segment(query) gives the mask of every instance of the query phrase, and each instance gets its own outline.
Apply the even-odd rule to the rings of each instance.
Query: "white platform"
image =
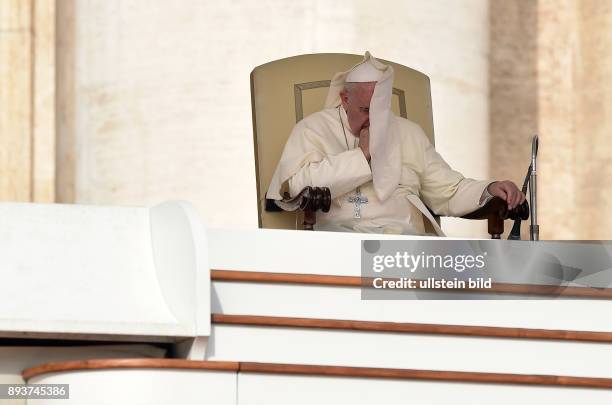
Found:
[[[146,405],[168,405],[172,404],[183,405],[196,404],[237,405],[237,377],[236,372],[216,371],[158,370],[137,369],[133,370],[122,370],[78,371],[63,373],[46,374],[39,377],[32,378],[30,382],[37,384],[70,384],[70,400],[28,400],[28,405],[42,404],[57,405],[65,404],[78,405],[109,405],[113,404]]]
[[[561,405],[584,403],[591,405],[609,405],[612,400],[612,391],[603,389],[552,387],[440,382],[362,378],[305,376],[293,376],[270,374],[179,370],[94,370],[48,374],[33,378],[31,383],[70,384],[71,400],[46,400],[28,401],[28,404],[53,405],[67,404],[76,405],[101,405],[120,403],[135,405],[179,404],[184,405],[208,403],[218,405],[350,404],[355,405],[420,403],[429,405],[465,404],[489,404],[493,399],[496,404],[508,405],[546,403],[551,402]]]
[[[334,404],[369,405],[373,404],[400,405],[415,403],[422,405],[481,405],[494,403],[504,405],[555,403],[561,405],[573,405],[577,403],[583,403],[591,405],[608,405],[612,400],[612,392],[605,390],[519,386],[491,384],[452,383],[394,380],[385,380],[354,378],[331,378],[307,376],[273,376],[254,374],[244,374],[239,379],[239,389],[240,405],[252,405],[261,404],[280,405],[289,403],[293,405]]]
[[[253,362],[553,375],[611,378],[612,345],[607,343],[431,335],[239,325],[210,324],[210,313],[291,317],[612,332],[612,300],[503,300],[495,301],[361,300],[360,288],[348,287],[221,281],[210,282],[210,269],[350,276],[360,276],[360,241],[367,239],[416,239],[411,237],[296,231],[205,229],[186,203],[167,203],[153,208],[76,206],[24,204],[0,204],[0,248],[7,266],[0,270],[11,284],[0,284],[0,337],[127,340],[177,342],[209,337],[198,353],[201,359]],[[75,371],[40,375],[29,382],[71,384],[71,404],[129,403],[133,404],[198,403],[208,402],[218,404],[405,403],[408,398],[424,404],[489,403],[492,397],[501,404],[531,403],[546,400],[568,405],[580,401],[595,404],[612,404],[611,390],[488,384],[302,376],[202,370],[134,369],[128,370]],[[30,367],[39,347],[10,360]],[[80,351],[81,359],[108,357],[93,346]],[[76,358],[60,350],[52,359],[58,361]],[[139,353],[127,348],[126,358]],[[40,353],[41,363],[49,360]]]
[[[423,334],[332,330],[302,328],[231,325],[214,325],[207,353],[209,360],[279,363],[284,364],[335,365],[341,366],[481,372],[520,374],[559,375],[612,378],[612,344],[585,342],[484,337],[430,335]]]
[[[206,236],[201,223],[190,204],[181,202],[169,202],[152,208],[0,203],[0,274],[3,280],[0,284],[0,337],[54,337],[83,339],[142,340],[166,341],[208,335],[210,331],[210,283]]]
[[[539,299],[533,295],[526,300],[361,300],[360,288],[216,281],[212,287],[212,313],[258,315],[423,323],[577,330],[612,332],[612,317],[605,315],[612,313],[612,300],[588,299]],[[374,238],[385,239],[413,239],[417,237],[319,232],[268,230],[247,230],[243,231],[210,229],[208,233],[210,250],[210,265],[212,269],[330,275],[360,276],[360,257],[361,241]]]

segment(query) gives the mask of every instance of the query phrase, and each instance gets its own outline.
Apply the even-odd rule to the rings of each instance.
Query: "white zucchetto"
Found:
[[[366,61],[356,66],[350,71],[346,77],[345,81],[348,83],[378,82],[382,78],[384,71],[379,69],[372,64],[368,61]]]

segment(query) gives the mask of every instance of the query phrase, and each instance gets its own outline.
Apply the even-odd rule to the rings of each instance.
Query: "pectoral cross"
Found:
[[[364,196],[361,195],[360,189],[359,186],[356,190],[356,194],[355,195],[348,198],[348,202],[354,204],[354,218],[359,219],[361,218],[361,205],[363,204],[367,204],[368,202],[368,198]]]

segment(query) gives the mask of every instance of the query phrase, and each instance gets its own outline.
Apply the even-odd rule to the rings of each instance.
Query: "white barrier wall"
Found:
[[[511,327],[612,332],[612,317],[603,315],[612,313],[612,300],[598,299],[538,299],[536,295],[524,300],[381,300],[361,300],[360,287],[340,287],[275,283],[259,283],[215,281],[212,287],[212,313],[379,321]],[[416,239],[412,237],[322,232],[267,230],[238,231],[233,230],[209,229],[210,265],[212,269],[327,275],[360,276],[360,257],[361,241],[371,239]],[[427,299],[427,292],[418,291],[414,294]],[[455,293],[459,299],[461,293]],[[487,297],[483,294],[477,298]]]
[[[458,336],[448,333],[392,333],[373,330],[325,329],[310,327],[286,327],[223,323],[217,316],[206,346],[206,360],[233,362],[230,371],[195,370],[185,362],[180,370],[167,369],[161,359],[146,367],[123,369],[82,370],[58,371],[32,377],[29,383],[62,383],[71,385],[71,404],[102,404],[120,401],[137,404],[202,403],[245,405],[253,404],[372,403],[403,403],[412,399],[424,404],[485,403],[493,397],[503,404],[530,403],[551,400],[564,405],[584,401],[590,404],[609,404],[612,399],[612,390],[563,386],[581,378],[597,378],[581,384],[612,386],[612,348],[609,336],[600,342],[582,341],[560,332],[556,340],[521,336],[510,338],[490,335]],[[212,301],[209,313],[342,320],[362,320],[432,324],[494,326],[575,331],[612,332],[612,301],[604,299],[580,300],[435,301],[431,300],[362,301],[359,287],[236,281],[213,281],[209,297]],[[177,256],[150,253],[156,268],[190,267],[192,250],[197,263],[199,254],[210,253],[208,265],[213,269],[324,275],[360,276],[360,240],[370,239],[371,235],[264,230],[209,230],[205,241],[193,235],[179,243],[184,215],[181,221],[172,221],[174,210],[171,205],[152,210],[152,243],[152,250],[178,252]],[[504,373],[507,382],[514,378],[546,380],[550,386],[489,384],[486,375],[477,382],[454,382],[387,379],[328,376],[314,375],[308,376],[275,374],[269,370],[257,373],[250,362],[333,366],[350,367],[371,367],[386,369],[430,370],[434,373],[453,372]],[[188,290],[190,276],[177,281],[164,272],[156,277],[166,294],[152,289],[150,300],[163,296],[167,312],[181,314],[175,319],[189,319],[185,314],[200,307],[199,301],[188,293],[182,299],[180,292]],[[95,356],[94,351],[84,354],[84,360]],[[204,243],[197,250],[189,243]],[[45,405],[51,401],[28,401]],[[68,403],[54,400],[53,404]]]
[[[608,300],[581,300],[577,299],[551,300],[385,300],[368,301],[362,300],[359,287],[340,287],[233,282],[213,282],[212,313],[230,314],[361,320],[390,322],[511,327],[612,332],[612,319],[606,315],[612,312],[612,302]]]
[[[342,366],[480,372],[520,374],[559,375],[612,378],[612,345],[599,342],[586,342],[461,336],[339,330],[327,330],[312,328],[271,327],[238,325],[215,325],[207,354],[209,360]]]
[[[489,403],[493,397],[496,403],[507,405],[553,402],[562,405],[585,403],[592,405],[608,405],[612,399],[612,391],[603,389],[500,384],[466,383],[368,378],[283,375],[262,373],[179,370],[93,370],[45,374],[31,379],[30,383],[47,384],[70,384],[70,400],[29,400],[28,404],[51,405],[69,403],[73,405],[96,405],[116,403],[128,403],[134,405],[196,404],[235,405],[267,404],[278,405],[295,404],[299,405],[324,404],[405,404],[409,402],[432,405]]]
[[[143,344],[103,344],[79,346],[36,346],[32,341],[29,346],[0,346],[0,384],[23,384],[24,380],[21,374],[23,370],[43,363],[74,360],[80,360],[86,358],[97,358],[101,359],[112,358],[163,358],[166,354],[166,350],[162,348]],[[13,400],[0,399],[0,405],[20,405]]]
[[[192,206],[181,202],[168,202],[152,208],[41,204],[1,203],[0,208],[0,274],[3,281],[0,285],[0,337],[28,337],[167,341],[208,335],[210,331],[210,281],[205,234]]]
[[[426,405],[471,404],[488,404],[493,400],[496,404],[505,405],[552,403],[563,405],[572,405],[578,403],[587,403],[591,405],[608,405],[612,399],[612,394],[609,390],[576,388],[537,387],[491,384],[451,383],[396,380],[385,380],[354,378],[331,378],[312,376],[273,376],[254,374],[242,374],[239,380],[239,389],[240,405],[252,405],[261,404],[278,405],[290,403],[294,405],[331,404],[372,405],[370,404],[401,405],[416,403]]]
[[[70,384],[70,400],[28,400],[28,405],[41,405],[45,404],[56,405],[67,403],[74,405],[96,405],[119,404],[142,405],[162,405],[173,404],[188,405],[203,404],[226,405],[236,405],[237,380],[235,372],[213,371],[166,370],[102,370],[94,371],[90,370],[48,374],[32,378],[29,382],[35,384]]]

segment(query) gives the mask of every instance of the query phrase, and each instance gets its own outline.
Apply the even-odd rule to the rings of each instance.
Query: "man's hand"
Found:
[[[369,129],[367,126],[366,128],[362,128],[360,131],[359,142],[359,146],[363,152],[368,162],[371,160],[371,157],[369,149]]]
[[[500,197],[506,201],[508,205],[508,209],[513,209],[517,206],[521,204],[526,200],[525,196],[512,181],[507,180],[505,181],[497,181],[489,185],[487,189],[490,194],[494,196]]]

